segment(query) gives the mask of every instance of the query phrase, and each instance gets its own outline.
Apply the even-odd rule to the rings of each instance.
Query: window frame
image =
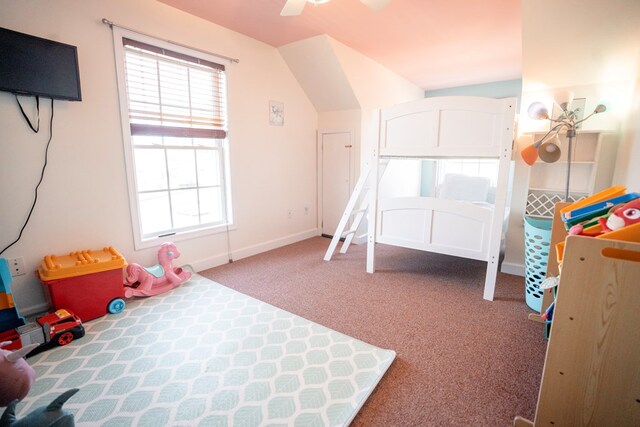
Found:
[[[136,180],[135,157],[129,118],[129,110],[125,70],[125,49],[123,45],[124,38],[133,40],[212,62],[225,65],[225,77],[229,83],[229,67],[230,61],[204,52],[171,43],[171,42],[133,32],[126,29],[114,27],[113,32],[114,52],[115,58],[122,133],[131,222],[135,249],[138,250],[157,246],[168,240],[175,242],[220,233],[227,233],[235,228],[233,212],[233,196],[230,173],[230,155],[228,129],[226,138],[222,140],[220,151],[222,155],[221,163],[224,199],[223,213],[226,207],[226,221],[221,224],[202,226],[187,230],[173,232],[152,237],[144,237],[142,233],[142,227]],[[228,92],[227,93],[227,112],[229,107]]]

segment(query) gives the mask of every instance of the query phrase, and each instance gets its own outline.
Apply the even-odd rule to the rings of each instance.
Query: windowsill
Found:
[[[180,232],[172,235],[162,237],[148,238],[140,240],[135,239],[135,250],[141,250],[159,246],[163,243],[169,241],[173,243],[218,234],[222,234],[228,231],[233,231],[237,229],[234,223],[227,225],[222,225],[196,230]]]

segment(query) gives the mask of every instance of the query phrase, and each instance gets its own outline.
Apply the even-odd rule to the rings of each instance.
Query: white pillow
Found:
[[[439,194],[441,198],[458,200],[476,202],[486,202],[490,184],[490,179],[483,177],[475,177],[459,174],[446,174],[442,183]]]

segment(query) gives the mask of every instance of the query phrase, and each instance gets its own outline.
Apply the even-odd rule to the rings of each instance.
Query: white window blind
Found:
[[[193,57],[129,39],[124,38],[123,43],[125,50],[125,68],[129,106],[129,116],[132,134],[225,138],[227,125],[225,68],[223,65]]]
[[[221,226],[228,226],[231,221],[230,191],[228,178],[226,84],[225,67],[217,63],[123,37],[124,71],[130,131],[131,160],[128,170],[136,184],[130,195],[135,202],[138,229],[137,240],[146,241],[186,232],[197,232]]]

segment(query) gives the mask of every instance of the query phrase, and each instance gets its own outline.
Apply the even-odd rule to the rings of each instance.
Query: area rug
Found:
[[[81,389],[63,407],[75,415],[76,425],[107,426],[324,426],[349,425],[394,359],[395,351],[381,349],[327,328],[223,286],[196,274],[190,281],[164,295],[128,301],[124,311],[85,323],[86,336],[63,347],[55,348],[27,359],[37,372],[37,379],[29,394],[18,406],[18,416],[22,417],[35,408],[46,405],[63,392],[71,388]]]

